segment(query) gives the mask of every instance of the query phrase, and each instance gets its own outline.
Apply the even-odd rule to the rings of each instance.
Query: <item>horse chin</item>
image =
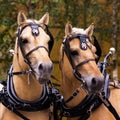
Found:
[[[43,77],[43,76],[36,74],[35,75],[36,78],[40,84],[44,84],[50,80],[50,77],[48,76]]]
[[[47,79],[41,78],[39,79],[38,80],[40,84],[44,84],[49,80]]]
[[[87,89],[89,95],[90,94],[95,94],[99,93],[102,89],[90,88]]]

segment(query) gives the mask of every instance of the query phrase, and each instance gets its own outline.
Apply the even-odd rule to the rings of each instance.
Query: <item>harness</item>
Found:
[[[57,119],[62,120],[63,117],[79,117],[79,120],[86,120],[90,117],[91,113],[95,110],[102,104],[104,104],[106,107],[112,114],[116,120],[120,120],[119,114],[117,112],[108,99],[110,95],[110,89],[107,87],[108,88],[106,92],[104,88],[99,94],[92,94],[86,95],[86,96],[77,106],[70,108],[65,105],[68,101],[65,101],[64,100],[62,96],[58,101],[59,101],[56,106],[58,107],[55,109],[59,109],[60,114],[59,115],[58,117],[57,115]],[[74,96],[72,96],[71,100],[68,100],[70,101],[78,94],[74,92],[75,93]],[[110,81],[106,81],[109,83],[105,84],[105,86],[110,83]]]
[[[38,111],[42,110],[47,109],[52,105],[52,100],[51,95],[54,94],[50,92],[52,92],[51,89],[53,89],[47,86],[49,85],[45,84],[43,87],[43,91],[42,94],[39,99],[36,100],[31,102],[23,100],[18,97],[15,92],[13,83],[12,74],[13,67],[11,67],[9,72],[7,82],[7,86],[4,86],[2,90],[1,92],[0,90],[0,100],[4,106],[5,106],[12,111],[25,120],[29,120],[26,117],[19,112],[17,111],[19,110],[31,112]]]
[[[71,96],[65,101],[64,101],[63,97],[61,97],[56,101],[58,101],[56,109],[59,109],[60,115],[59,113],[58,119],[62,120],[62,117],[79,117],[79,120],[85,120],[89,118],[91,114],[91,112],[98,108],[102,103],[104,104],[113,115],[116,119],[116,120],[120,120],[120,118],[117,112],[109,101],[108,99],[110,95],[109,83],[111,82],[109,78],[109,74],[105,74],[106,71],[101,70],[103,71],[102,72],[105,77],[105,83],[103,89],[99,93],[91,94],[87,94],[86,96],[77,106],[70,108],[66,106],[66,103],[70,102],[76,96],[77,96],[80,91],[80,90],[78,87]],[[76,66],[74,64],[72,60],[72,58],[70,54],[70,48],[69,41],[70,41],[74,38],[79,38],[80,42],[80,47],[82,50],[86,50],[87,49],[87,45],[86,38],[90,39],[85,35],[77,34],[74,35],[69,36],[71,37],[66,38],[64,42],[63,41],[64,46],[63,49],[63,53],[65,52],[71,65],[73,69],[73,72],[76,78],[82,82],[82,87],[87,90],[87,87],[85,82],[82,78],[81,80],[81,75],[77,70],[78,67],[90,61],[94,61],[96,60],[92,58],[87,59],[84,61],[83,61]],[[95,37],[94,36],[95,41],[95,45],[96,43],[98,47],[98,43]],[[98,60],[96,61],[97,63],[98,61]]]
[[[42,95],[41,95],[39,99],[36,100],[31,102],[20,99],[16,94],[16,93],[14,89],[13,79],[13,75],[21,75],[28,74],[28,76],[31,72],[34,73],[34,71],[28,58],[29,55],[36,50],[40,48],[43,48],[48,52],[49,56],[54,43],[53,37],[50,31],[49,30],[47,25],[45,25],[46,27],[47,34],[49,35],[50,39],[48,45],[49,50],[46,47],[42,46],[38,46],[34,48],[31,50],[26,54],[23,48],[23,44],[21,39],[20,36],[23,30],[28,26],[30,26],[31,27],[33,36],[37,36],[39,35],[39,31],[38,28],[41,27],[41,26],[35,23],[30,23],[21,28],[20,26],[18,29],[18,41],[17,41],[19,46],[25,62],[29,65],[30,69],[31,70],[25,71],[23,71],[13,72],[13,67],[12,65],[8,73],[7,83],[4,82],[4,86],[2,90],[0,92],[0,101],[3,105],[16,114],[20,117],[25,120],[30,120],[18,111],[20,110],[23,111],[33,112],[35,111],[39,111],[50,108],[53,103],[52,97],[53,95],[52,91],[53,92],[52,88],[51,83],[49,80],[48,83],[44,84],[43,89]],[[50,110],[49,120],[51,120],[51,112]]]

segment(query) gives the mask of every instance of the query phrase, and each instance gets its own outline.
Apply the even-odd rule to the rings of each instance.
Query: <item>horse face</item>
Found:
[[[21,44],[21,50],[19,46],[19,55],[20,53],[18,60],[19,58],[19,64],[21,64],[22,68],[27,69],[29,69],[28,66],[31,68],[34,73],[34,75],[36,78],[40,83],[44,83],[48,80],[50,79],[51,74],[53,67],[52,63],[49,57],[49,44],[50,38],[48,34],[44,31],[45,27],[45,25],[47,25],[49,20],[49,16],[47,12],[39,21],[35,20],[30,20],[26,19],[26,17],[23,13],[19,13],[18,18],[18,23],[20,26],[22,30],[20,32],[19,38],[17,39],[21,39],[19,41]],[[24,62],[26,56],[27,62],[27,64]]]
[[[86,82],[88,91],[93,92],[94,92],[101,89],[103,85],[104,81],[103,79],[103,75],[101,73],[98,68],[98,66],[97,66],[95,61],[91,61],[87,62],[77,68],[77,70],[80,74],[82,79]],[[86,48],[88,49],[84,51],[85,50],[81,50],[80,46],[80,42],[79,39],[75,39],[71,41],[70,44],[70,53],[75,66],[76,66],[83,62],[84,61],[85,61],[91,58],[91,59],[95,59],[95,54],[90,48]],[[94,51],[95,49],[95,47],[91,45],[91,47]]]
[[[95,54],[96,50],[95,46],[93,46],[90,40],[91,40],[91,37],[93,29],[93,23],[90,27],[85,30],[76,28],[72,28],[71,25],[67,25],[66,28],[65,33],[66,31],[66,36],[70,37],[74,34],[80,34],[84,36],[84,35],[89,37],[85,39],[86,43],[84,44],[81,43],[82,40],[79,40],[83,37],[76,38],[76,36],[69,40],[69,53],[71,58],[69,58],[68,57],[64,59],[64,67],[62,66],[65,70],[64,71],[66,72],[68,68],[70,72],[70,68],[73,73],[73,70],[71,69],[77,69],[77,72],[79,72],[81,76],[80,76],[82,80],[84,80],[86,83],[87,88],[89,92],[96,92],[102,89],[104,82],[103,76],[98,68],[98,67],[95,60],[96,56]],[[70,63],[75,65],[71,66],[73,68],[71,68],[67,67],[68,63],[65,63],[65,61],[67,62],[69,61]],[[67,74],[66,74],[67,78],[71,79],[72,77],[69,72],[68,76]],[[65,60],[68,59],[70,59],[69,60]],[[82,49],[81,47],[82,45]],[[71,74],[73,74],[72,72]],[[71,62],[70,60],[71,59]]]

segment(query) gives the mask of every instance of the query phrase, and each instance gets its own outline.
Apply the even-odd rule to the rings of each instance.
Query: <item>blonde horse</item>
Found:
[[[69,120],[87,120],[85,119],[92,120],[113,120],[115,119],[112,113],[108,110],[104,104],[100,105],[97,109],[94,108],[97,107],[97,103],[92,102],[97,100],[95,99],[97,99],[94,95],[100,92],[102,89],[105,81],[103,76],[98,68],[97,63],[96,65],[97,57],[96,52],[98,48],[95,47],[92,43],[92,36],[94,28],[94,24],[91,24],[87,29],[73,28],[72,29],[72,25],[68,23],[65,28],[65,37],[62,44],[60,51],[60,60],[61,80],[61,88],[63,96],[63,104],[60,105],[61,114],[61,118],[65,116]],[[120,105],[119,107],[120,101],[120,90],[113,88],[111,88],[110,101],[119,114],[120,114]],[[91,109],[96,109],[93,111]]]
[[[2,92],[2,100],[1,98],[2,103],[0,105],[0,120],[23,120],[21,119],[28,120],[52,120],[53,118],[51,114],[52,111],[50,107],[51,107],[51,102],[49,94],[49,89],[47,85],[47,83],[50,78],[53,67],[52,63],[49,56],[51,48],[50,48],[53,43],[51,34],[47,27],[47,25],[49,22],[49,15],[47,12],[39,21],[31,19],[27,19],[24,13],[20,12],[19,11],[17,23],[18,21],[18,36],[16,40],[15,48],[12,52],[14,55],[13,60],[13,64],[10,69],[8,75],[7,83],[7,87],[4,88]],[[47,33],[45,32],[45,28],[47,29]]]

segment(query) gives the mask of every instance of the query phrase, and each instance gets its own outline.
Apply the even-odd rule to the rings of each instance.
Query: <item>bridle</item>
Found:
[[[97,61],[93,58],[90,58],[86,59],[78,64],[79,65],[75,65],[75,64],[72,58],[70,47],[70,40],[71,42],[74,38],[78,38],[80,41],[80,48],[85,51],[89,47],[90,47],[87,42],[91,42],[90,41],[89,37],[83,34],[74,34],[68,37],[65,37],[64,42],[63,40],[62,55],[62,59],[61,59],[63,62],[64,53],[65,53],[67,57],[72,68],[73,73],[75,77],[76,78],[81,82],[80,86],[75,90],[74,91],[70,97],[65,100],[64,99],[62,96],[58,101],[59,101],[58,104],[59,108],[56,107],[56,109],[60,109],[60,115],[59,119],[61,120],[63,116],[66,117],[72,117],[81,116],[86,118],[83,120],[87,120],[85,119],[88,118],[91,112],[91,111],[93,104],[95,97],[95,95],[93,94],[88,94],[88,90],[86,81],[83,79],[81,74],[78,70],[78,68],[87,63],[90,61]],[[70,108],[65,105],[68,103],[77,96],[81,89],[82,87],[87,93],[85,97],[77,106]],[[86,113],[86,110],[90,111]]]
[[[51,120],[52,115],[52,111],[51,108],[53,104],[53,100],[51,99],[53,99],[52,84],[50,80],[46,83],[43,85],[43,89],[42,94],[37,100],[34,100],[30,102],[25,100],[20,99],[17,95],[14,88],[13,77],[13,75],[15,75],[13,71],[13,66],[11,66],[8,74],[8,78],[6,82],[5,80],[5,84],[3,88],[0,92],[0,102],[7,108],[11,111],[13,112],[21,118],[21,119],[26,120],[31,120],[29,119],[24,115],[20,112],[19,111],[19,110],[23,111],[32,112],[44,110],[49,108],[50,112],[49,110],[49,120]],[[16,75],[18,75],[17,72]]]
[[[52,35],[48,28],[48,26],[44,24],[45,28],[46,26],[46,31],[50,38],[48,45],[49,43],[48,48],[48,50],[45,46],[41,46],[41,45],[36,47],[32,49],[26,54],[24,50],[22,41],[20,36],[22,32],[26,27],[30,26],[32,30],[32,34],[33,36],[37,36],[41,33],[39,33],[39,28],[40,26],[43,30],[42,26],[38,25],[40,24],[33,23],[29,23],[23,27],[19,26],[18,31],[18,44],[20,48],[21,52],[25,62],[29,65],[30,69],[34,72],[33,68],[31,67],[31,63],[28,58],[29,55],[33,52],[40,48],[42,48],[46,50],[48,53],[50,57],[50,53],[54,43],[54,40]]]
[[[46,83],[43,86],[43,92],[39,99],[38,99],[34,101],[30,101],[32,102],[25,101],[21,99],[17,96],[15,91],[14,88],[13,79],[13,75],[21,75],[28,74],[28,77],[31,72],[34,73],[34,71],[32,67],[31,68],[31,63],[28,58],[29,55],[33,52],[40,48],[41,48],[45,49],[48,53],[49,56],[54,43],[54,40],[52,35],[50,31],[49,30],[47,25],[45,25],[46,27],[47,34],[49,35],[50,39],[48,45],[48,49],[44,46],[38,46],[32,49],[26,54],[24,50],[22,41],[20,36],[21,36],[22,31],[27,27],[30,26],[32,30],[32,35],[34,36],[38,36],[39,34],[39,29],[37,28],[41,27],[41,28],[43,27],[35,23],[29,23],[23,27],[19,26],[18,31],[18,37],[17,41],[18,47],[20,47],[21,52],[25,62],[29,65],[30,69],[30,70],[23,71],[19,71],[15,72],[13,70],[13,66],[11,66],[9,71],[8,73],[8,77],[6,85],[3,88],[1,92],[0,90],[0,102],[10,110],[16,114],[21,118],[25,120],[29,120],[28,118],[18,111],[18,110],[27,111],[31,111],[31,112],[35,111],[39,111],[44,110],[50,108],[49,115],[49,120],[51,120],[52,115],[52,111],[50,107],[51,107],[53,103],[52,99],[53,95],[52,90],[53,89],[50,80]],[[18,53],[17,54],[18,56]]]
[[[77,69],[81,66],[89,62],[90,61],[96,61],[96,63],[97,63],[101,55],[101,49],[99,45],[95,36],[94,37],[94,44],[98,47],[96,53],[97,54],[99,58],[97,60],[92,58],[87,59],[81,62],[77,65],[75,66],[70,53],[70,47],[69,42],[74,38],[78,38],[80,41],[80,47],[82,50],[86,50],[88,45],[87,46],[86,38],[90,39],[85,35],[77,34],[73,35],[70,35],[72,36],[65,38],[64,42],[63,43],[63,53],[65,52],[72,67],[74,75],[78,80],[82,82],[82,86],[81,86],[75,90],[71,96],[65,101],[64,100],[62,97],[59,100],[59,104],[58,104],[60,111],[60,118],[58,119],[62,120],[62,117],[80,117],[79,120],[85,120],[89,118],[91,114],[91,112],[97,108],[103,103],[113,115],[116,119],[116,120],[120,119],[120,118],[117,112],[108,99],[109,98],[109,94],[107,89],[105,89],[106,87],[106,85],[108,89],[109,78],[106,79],[108,79],[103,90],[96,94],[96,93],[91,94],[87,94],[86,96],[77,106],[70,108],[66,106],[66,103],[70,102],[75,96],[77,96],[80,91],[80,89],[81,87],[87,90],[86,82],[81,78],[81,73],[79,73]],[[100,54],[99,52],[100,50]]]
[[[87,51],[87,47],[89,47],[86,40],[87,38],[89,41],[89,37],[83,34],[74,34],[69,37],[66,37],[63,43],[63,54],[65,52],[66,55],[72,67],[74,76],[80,81],[81,81],[85,88],[87,89],[86,86],[87,88],[85,80],[82,79],[81,74],[78,70],[78,68],[87,63],[90,61],[95,61],[95,59],[93,58],[89,58],[81,62],[77,65],[74,64],[72,57],[70,53],[70,41],[74,39],[74,38],[78,38],[80,41],[80,48],[85,51],[86,49]]]

